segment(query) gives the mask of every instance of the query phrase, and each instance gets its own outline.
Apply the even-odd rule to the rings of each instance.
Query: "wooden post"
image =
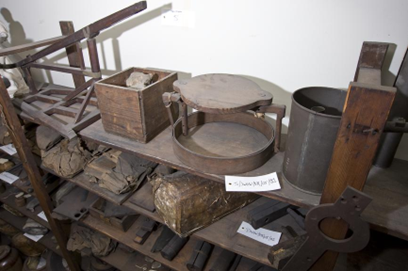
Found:
[[[81,47],[79,42],[76,43],[70,46],[66,47],[66,51],[69,63],[71,67],[78,67],[82,69],[85,69],[85,65]],[[61,34],[65,35],[69,35],[74,33],[74,27],[72,22],[68,21],[60,21]],[[77,88],[85,83],[85,77],[82,75],[80,75],[72,74],[75,86]]]
[[[351,186],[359,190],[363,189],[377,149],[387,118],[395,97],[396,88],[381,86],[381,69],[388,46],[382,43],[364,43],[357,68],[355,78],[356,82],[350,83],[339,129],[335,143],[333,153],[320,203],[333,203],[338,199],[347,186]],[[347,233],[348,227],[346,222],[332,218],[321,221],[320,228],[322,232],[335,239],[344,239]],[[328,251],[312,266],[311,270],[332,270],[337,260],[338,252]]]
[[[14,108],[6,88],[2,79],[0,82],[0,103],[2,108],[0,113],[5,120],[7,125],[14,145],[17,151],[25,170],[34,190],[36,196],[39,201],[40,205],[46,216],[49,224],[62,253],[70,268],[70,270],[77,271],[81,270],[78,263],[74,259],[73,255],[66,249],[66,245],[68,237],[63,231],[59,221],[54,220],[51,214],[53,209],[53,205],[42,180],[38,167],[37,167],[32,153],[29,147],[17,115],[14,110]]]

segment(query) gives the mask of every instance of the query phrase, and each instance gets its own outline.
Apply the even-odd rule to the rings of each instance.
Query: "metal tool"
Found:
[[[329,250],[344,253],[356,252],[364,248],[368,243],[370,235],[369,224],[360,218],[362,212],[372,200],[369,196],[349,186],[348,186],[337,201],[333,204],[322,204],[311,209],[307,214],[305,222],[308,235],[305,241],[293,257],[288,262],[284,267],[282,271],[295,271],[308,270],[319,258],[325,251]],[[343,240],[338,240],[330,238],[324,234],[319,227],[320,222],[326,218],[334,218],[339,220],[343,220],[348,223],[349,228],[352,232],[351,236]]]

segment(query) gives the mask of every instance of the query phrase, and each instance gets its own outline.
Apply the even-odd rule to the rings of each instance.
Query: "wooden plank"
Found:
[[[33,95],[29,96],[23,100],[26,101],[24,102],[31,103],[35,101],[40,101],[53,104],[57,103],[61,101],[61,99],[59,98],[48,95],[38,94]]]
[[[321,203],[330,203],[335,202],[347,186],[349,185],[359,190],[363,189],[367,177],[379,142],[379,140],[395,95],[395,88],[387,87],[379,87],[358,83],[351,83],[349,89],[343,114],[340,125],[338,135],[334,147],[334,151],[331,163],[329,168],[323,193],[321,199]]]
[[[91,86],[91,87],[88,91],[76,115],[74,122],[75,124],[79,122],[83,117],[83,114],[91,98],[92,93],[94,90],[94,86]]]
[[[53,64],[36,63],[32,63],[31,65],[30,63],[30,68],[33,68],[42,69],[55,71],[67,73],[70,73],[74,75],[82,75],[80,76],[89,75],[89,76],[93,73],[88,69],[84,69],[73,67],[61,65]]]
[[[158,253],[154,253],[150,252],[151,249],[158,236],[160,235],[162,228],[160,228],[152,233],[143,245],[138,244],[132,240],[136,237],[136,233],[140,228],[143,221],[143,217],[139,217],[133,225],[129,228],[127,232],[123,232],[118,229],[106,224],[95,218],[91,216],[87,216],[82,222],[87,226],[106,235],[111,238],[133,249],[138,252],[155,260],[175,270],[187,271],[185,264],[189,258],[191,252],[194,248],[195,240],[191,239],[184,247],[173,261],[169,261],[165,259]]]
[[[221,219],[207,227],[200,230],[193,234],[193,236],[218,246],[222,248],[227,249],[245,257],[261,263],[268,266],[272,266],[267,257],[270,250],[270,246],[260,243],[236,232],[243,221],[247,221],[247,216],[250,211],[270,201],[271,200],[263,197],[241,209]],[[290,225],[298,233],[304,232],[295,222],[291,216],[286,215],[263,227],[263,228],[280,232],[282,232],[282,226]],[[281,238],[281,242],[287,240],[288,238],[284,233]]]
[[[173,151],[172,147],[171,128],[169,127],[160,133],[147,144],[140,143],[130,139],[113,134],[107,133],[104,129],[101,121],[99,120],[86,128],[79,133],[82,137],[100,144],[124,151],[129,152],[141,157],[176,169],[181,170],[212,180],[224,183],[224,176],[199,172],[178,160]],[[275,191],[257,193],[263,196],[280,200],[297,206],[310,207],[318,204],[321,197],[305,193],[295,188],[290,184],[284,180],[280,172],[282,167],[283,157],[283,153],[277,153],[261,167],[252,171],[239,175],[242,176],[258,176],[267,174],[273,172],[277,172],[280,180],[282,189]]]
[[[132,195],[132,192],[127,193],[125,194],[117,195],[106,189],[99,187],[99,185],[95,183],[90,182],[89,179],[92,178],[88,176],[83,172],[80,173],[74,177],[69,179],[65,178],[62,178],[65,180],[73,183],[109,201],[119,205],[121,204]],[[44,167],[42,167],[42,169],[48,172],[57,176],[58,176],[56,173],[49,169]]]
[[[156,208],[154,202],[152,190],[153,188],[151,184],[147,181],[129,198],[129,202],[138,206],[151,212],[154,212]]]
[[[333,153],[321,199],[322,204],[335,202],[341,195],[346,187],[350,186],[362,191],[370,169],[391,107],[395,96],[395,88],[372,85],[353,82],[350,84],[337,137],[334,146]],[[344,221],[339,221],[333,218],[323,220],[320,225],[321,230],[327,235],[338,240],[344,238],[347,232],[348,226]],[[314,265],[311,270],[330,270],[334,267],[338,253],[327,251]]]
[[[66,52],[70,66],[73,67],[77,67],[83,69],[85,68],[84,58],[83,57],[81,45],[79,42],[76,43],[70,46],[66,47]],[[60,21],[60,25],[61,33],[64,35],[69,35],[74,33],[74,26],[72,22],[68,21]],[[80,86],[85,83],[85,77],[82,75],[78,75],[74,74],[73,77],[74,82],[76,89]]]
[[[398,160],[397,164],[388,169],[381,170],[377,168],[373,168],[368,178],[364,191],[373,197],[373,201],[367,208],[363,215],[364,219],[372,224],[374,229],[408,240],[408,220],[404,218],[408,216],[408,208],[405,198],[408,194],[408,182],[406,182],[406,169],[408,165],[407,161]],[[104,132],[102,124],[100,120],[81,131],[80,135],[85,138],[106,146],[130,152],[143,158],[210,179],[215,181],[224,182],[224,176],[202,173],[195,170],[181,163],[175,156],[172,150],[171,131],[169,127],[147,144],[142,144],[126,138]],[[281,181],[282,189],[278,191],[258,193],[263,196],[289,203],[301,207],[311,207],[319,204],[320,197],[304,193],[294,188],[286,181],[282,179],[282,175],[278,173]],[[257,176],[276,171],[280,173],[283,161],[284,153],[279,153],[274,156],[263,166],[251,172],[244,174],[246,176]],[[139,208],[139,212],[145,210],[127,200],[123,205],[136,210]],[[377,189],[389,183],[388,189]],[[390,202],[390,198],[399,200]],[[384,206],[384,208],[377,208],[380,206]]]
[[[66,36],[59,36],[53,38],[47,39],[40,41],[15,46],[6,48],[0,50],[0,56],[5,56],[18,53],[23,52],[37,48],[46,46],[60,41],[66,38]]]
[[[93,85],[94,81],[95,80],[91,79],[81,85],[76,87],[76,89],[74,90],[64,98],[62,99],[65,101],[71,100],[73,98],[78,95],[85,90]]]

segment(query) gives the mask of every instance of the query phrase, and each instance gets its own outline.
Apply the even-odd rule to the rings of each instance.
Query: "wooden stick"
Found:
[[[69,63],[71,67],[75,67],[83,69],[85,69],[85,65],[82,50],[80,43],[81,42],[78,42],[70,46],[66,47],[66,51]],[[72,22],[68,21],[60,21],[60,25],[61,33],[64,35],[69,35],[74,33],[74,27]],[[76,89],[77,88],[85,83],[85,77],[82,75],[73,75],[73,78]]]
[[[362,48],[354,78],[355,82],[350,84],[336,141],[320,204],[335,202],[348,185],[360,190],[363,189],[370,169],[391,107],[395,96],[396,88],[381,86],[381,71],[389,44],[370,42],[364,42]],[[344,221],[333,219],[326,219],[321,222],[320,230],[330,237],[337,239],[343,239],[346,235],[349,226]],[[332,270],[337,260],[338,252],[327,251],[314,265],[310,270]]]
[[[62,231],[62,227],[58,221],[54,220],[51,214],[53,209],[53,205],[49,196],[47,193],[44,183],[42,182],[40,172],[36,165],[33,155],[28,144],[16,113],[15,113],[14,108],[5,86],[3,80],[0,80],[0,103],[2,107],[2,111],[1,114],[3,114],[7,123],[11,137],[29,179],[41,206],[47,218],[48,222],[60,248],[62,253],[70,268],[69,270],[80,271],[79,263],[75,261],[73,256],[66,248],[68,236]]]

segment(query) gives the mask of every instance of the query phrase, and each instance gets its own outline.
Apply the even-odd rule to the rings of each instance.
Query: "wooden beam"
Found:
[[[80,42],[78,42],[70,46],[66,47],[66,51],[69,63],[71,67],[75,67],[83,69],[85,69],[85,65],[81,46]],[[72,22],[68,21],[60,21],[61,34],[65,35],[69,35],[74,33],[74,27]],[[79,75],[73,74],[73,78],[76,89],[77,88],[85,83],[85,78],[83,75]]]
[[[6,48],[0,50],[0,56],[5,56],[22,52],[49,45],[60,41],[66,38],[66,36],[58,36],[60,37],[56,37],[40,41],[15,46]]]
[[[361,191],[364,186],[379,144],[381,135],[384,129],[387,118],[395,97],[396,88],[381,86],[381,71],[389,44],[369,42],[364,42],[362,48],[354,79],[356,82],[350,83],[337,136],[334,147],[333,153],[320,203],[333,203],[339,198],[346,187],[351,186]],[[320,227],[321,231],[331,238],[338,239],[344,239],[347,233],[348,227],[346,222],[332,218],[322,220]],[[311,270],[316,271],[333,269],[337,259],[338,252],[328,251],[312,266]]]
[[[77,271],[81,270],[77,261],[75,261],[73,256],[66,248],[68,236],[61,230],[62,228],[59,221],[53,219],[51,215],[54,206],[53,205],[41,177],[40,172],[35,162],[34,157],[28,144],[16,113],[6,88],[2,79],[0,81],[0,103],[2,107],[1,110],[9,129],[10,134],[14,144],[25,170],[33,188],[36,196],[47,218],[48,222],[60,248],[61,251],[71,270]]]

